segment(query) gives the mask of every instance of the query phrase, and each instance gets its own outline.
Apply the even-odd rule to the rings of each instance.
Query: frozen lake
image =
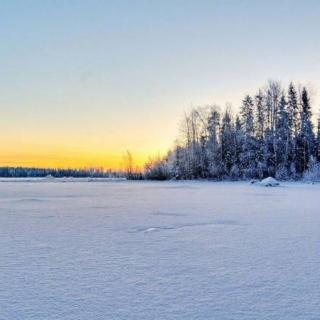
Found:
[[[239,183],[183,182],[26,182],[0,182],[0,320],[78,320],[133,319],[142,320],[201,319],[205,320],[266,319],[320,319],[320,185],[289,184],[276,188],[268,188]]]

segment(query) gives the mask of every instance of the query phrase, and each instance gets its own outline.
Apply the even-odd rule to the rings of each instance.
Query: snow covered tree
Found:
[[[256,136],[259,141],[262,141],[264,137],[265,123],[265,113],[264,96],[261,89],[260,89],[255,98],[256,106],[255,128],[255,130]]]
[[[247,137],[252,137],[254,133],[254,107],[253,100],[250,95],[247,95],[242,102],[242,105],[240,113],[242,117],[242,126],[244,130],[246,138]]]
[[[297,143],[296,162],[297,172],[301,174],[308,168],[309,161],[311,157],[315,155],[315,139],[313,131],[313,125],[311,120],[312,114],[310,102],[309,98],[308,93],[305,86],[302,91],[301,98],[301,114],[300,131],[297,138]]]
[[[168,163],[167,159],[162,159],[159,157],[155,158],[157,159],[149,159],[149,160],[145,165],[144,173],[146,178],[152,180],[166,180],[170,178],[170,172]]]
[[[276,179],[286,179],[288,176],[288,151],[288,121],[287,104],[286,99],[284,95],[282,95],[280,100],[277,117],[276,126],[276,130],[275,134],[276,142],[275,158],[276,164]]]
[[[299,129],[299,109],[297,93],[295,88],[292,82],[291,82],[289,86],[288,93],[288,108],[289,120],[288,124],[290,132],[290,137],[294,139],[298,135]]]
[[[317,148],[316,157],[319,162],[320,160],[320,115],[318,119],[317,132]]]
[[[242,121],[242,126],[244,134],[244,138],[243,142],[242,151],[240,157],[241,165],[243,174],[245,178],[250,178],[256,176],[256,162],[255,160],[256,146],[254,134],[254,106],[253,99],[248,94],[243,100],[240,112]]]
[[[241,156],[244,138],[244,134],[242,129],[241,122],[239,115],[236,115],[236,117],[234,127],[234,147],[235,149],[233,166],[232,166],[230,174],[231,178],[236,179],[241,177],[242,176],[241,167],[241,162],[240,158]]]
[[[212,108],[208,118],[207,128],[208,134],[208,149],[209,169],[209,173],[210,177],[215,178],[220,178],[223,170],[221,160],[221,151],[219,138],[220,126],[220,113],[217,107]]]
[[[266,100],[267,126],[271,131],[273,134],[275,131],[276,123],[277,119],[278,109],[279,104],[281,95],[282,95],[282,91],[280,83],[276,81],[271,81],[271,79],[268,83],[266,90],[267,92],[266,96]]]
[[[223,119],[222,117],[221,132],[221,159],[223,166],[225,174],[229,176],[233,165],[235,163],[236,157],[236,148],[234,136],[235,133],[234,128],[232,123],[232,119],[230,110],[227,109],[224,114]]]
[[[172,178],[180,180],[181,179],[186,179],[188,175],[187,160],[186,149],[179,145],[177,145],[172,153],[171,157],[169,157],[169,159],[171,166],[171,174]]]
[[[258,177],[262,178],[266,169],[264,158],[265,142],[264,138],[265,132],[265,113],[266,109],[265,102],[265,96],[262,90],[260,89],[257,94],[255,98],[255,104],[256,108],[255,113],[255,132],[257,148],[256,149],[256,156],[255,156],[257,164],[257,171]]]
[[[291,82],[288,89],[288,103],[287,107],[288,113],[288,152],[288,164],[290,167],[290,174],[294,177],[296,173],[296,164],[297,144],[297,140],[299,132],[299,108],[297,92],[292,82]]]

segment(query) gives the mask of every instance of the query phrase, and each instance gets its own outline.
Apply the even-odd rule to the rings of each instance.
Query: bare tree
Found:
[[[130,179],[132,178],[134,173],[133,164],[133,158],[131,152],[129,150],[125,150],[127,151],[123,154],[123,161],[124,171],[127,178]]]

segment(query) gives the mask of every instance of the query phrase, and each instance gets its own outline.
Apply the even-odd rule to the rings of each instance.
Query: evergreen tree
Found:
[[[287,147],[288,143],[288,122],[287,103],[284,95],[282,95],[280,100],[278,112],[277,116],[276,129],[276,148],[275,152],[276,152],[275,156],[276,166],[276,177],[279,179],[283,179],[287,178],[288,174],[288,167],[287,169],[288,161]]]
[[[288,124],[290,131],[290,137],[294,139],[295,138],[297,137],[299,130],[299,110],[297,93],[295,88],[292,82],[291,82],[289,86],[288,93],[288,114],[289,116],[288,121],[289,119]]]
[[[185,152],[185,148],[181,147],[182,146],[177,145],[175,149],[173,154],[174,154],[173,158],[171,171],[172,173],[172,177],[175,179],[186,179],[187,177],[186,159]]]
[[[319,162],[320,160],[320,115],[318,119],[317,132],[317,148],[316,157]]]
[[[234,163],[231,169],[231,177],[234,179],[239,178],[242,176],[241,167],[241,162],[240,158],[243,150],[243,146],[244,136],[239,115],[236,115],[236,118],[234,128],[234,146],[235,150],[234,157]]]
[[[245,178],[250,178],[256,176],[256,165],[255,158],[256,148],[254,134],[254,106],[252,98],[248,94],[244,99],[242,103],[241,112],[240,110],[242,121],[242,126],[244,134],[244,138],[242,150],[240,157],[241,165],[243,174]]]
[[[247,95],[244,99],[242,103],[241,111],[240,111],[242,118],[242,126],[244,130],[246,138],[247,137],[253,137],[254,131],[254,106],[253,101],[250,95]]]
[[[208,166],[209,176],[213,178],[220,178],[222,173],[221,156],[221,150],[219,141],[220,123],[220,112],[215,108],[211,110],[208,119],[207,129],[208,133]]]
[[[301,174],[307,169],[311,157],[315,155],[315,140],[313,130],[313,125],[311,120],[312,114],[310,102],[309,98],[308,93],[305,86],[302,91],[301,100],[301,125],[299,134],[297,140],[297,158],[296,160],[297,172]]]
[[[296,162],[297,146],[297,142],[299,130],[299,109],[297,93],[295,87],[291,81],[288,90],[288,103],[287,107],[288,111],[288,149],[287,154],[288,152],[288,158],[290,169],[290,173],[293,177],[296,173]]]
[[[222,119],[221,130],[221,158],[224,170],[226,175],[230,175],[231,169],[235,161],[235,148],[234,131],[232,123],[231,114],[229,110],[226,110]]]
[[[255,134],[257,142],[256,155],[255,157],[257,162],[257,173],[260,178],[262,178],[264,174],[265,168],[266,167],[264,161],[264,151],[265,145],[264,147],[265,121],[265,111],[266,109],[264,101],[265,101],[265,97],[262,91],[263,90],[259,90],[256,96],[255,101],[256,106],[255,121]]]
[[[262,141],[264,137],[265,123],[264,97],[262,92],[260,89],[258,93],[257,93],[255,101],[256,101],[256,111],[255,126],[255,130],[256,136],[259,141]]]
[[[200,149],[201,155],[201,174],[202,178],[205,178],[209,176],[209,160],[207,150],[208,141],[208,137],[204,134],[203,133],[200,137],[200,145],[201,151]]]

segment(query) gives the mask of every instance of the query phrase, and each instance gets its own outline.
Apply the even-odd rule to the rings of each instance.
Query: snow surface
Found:
[[[262,188],[247,183],[173,182],[88,182],[69,183],[20,181],[0,183],[0,320],[36,320],[165,319],[231,319],[319,319],[320,311],[320,214],[319,205],[320,185],[286,184],[276,188]]]

